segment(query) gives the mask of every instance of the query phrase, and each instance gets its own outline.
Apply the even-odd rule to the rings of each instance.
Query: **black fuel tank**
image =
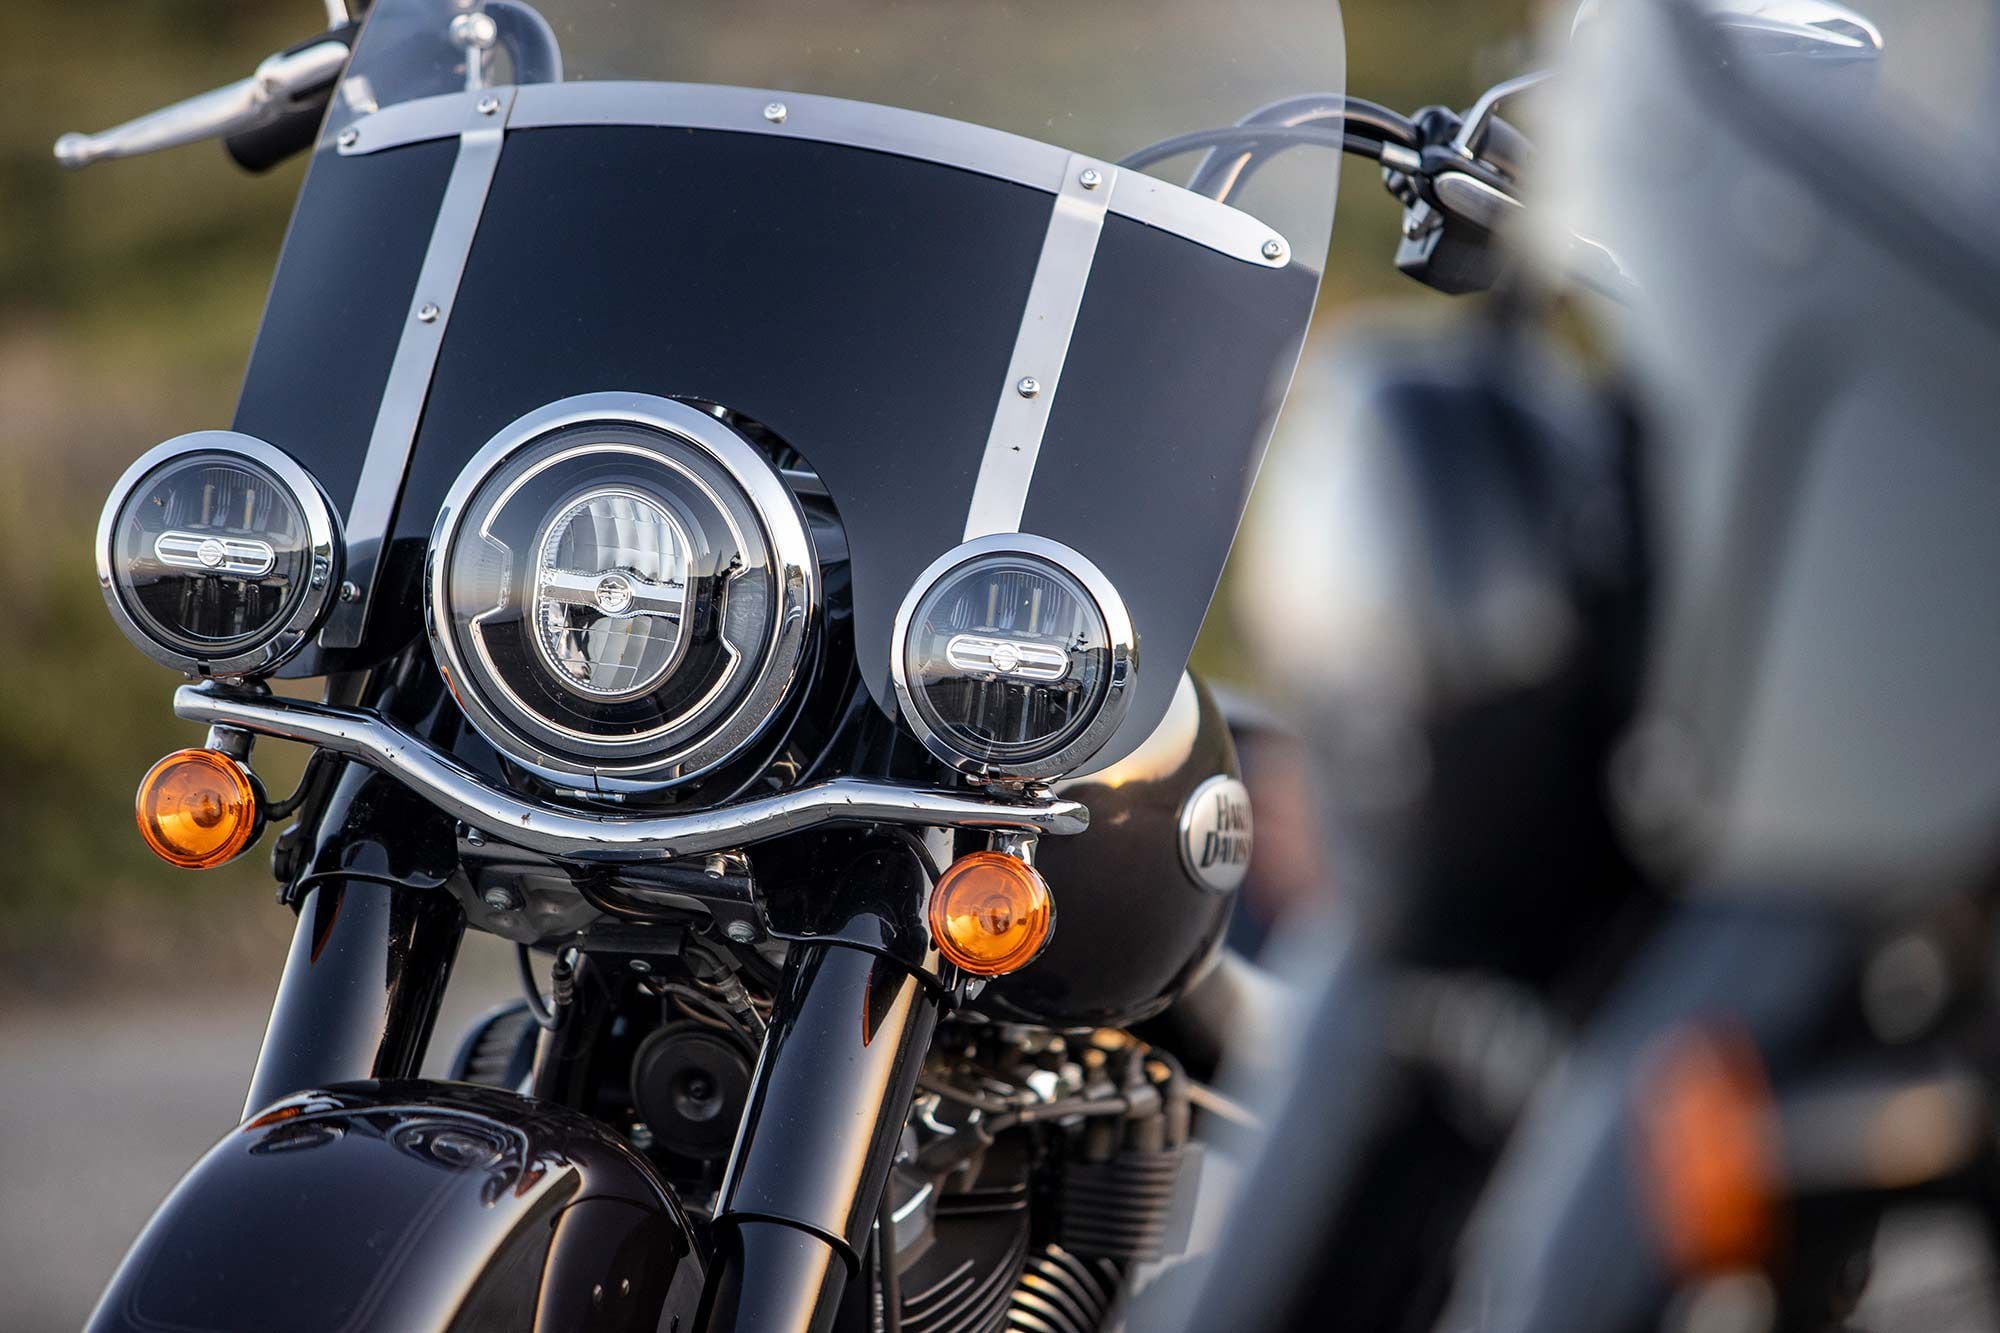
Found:
[[[644,1162],[610,1131],[572,1111],[474,1085],[404,1081],[352,1083],[286,1097],[231,1132],[191,1170],[147,1227],[121,1266],[88,1325],[92,1333],[114,1330],[391,1330],[420,1333],[499,1328],[630,1333],[691,1325],[703,1278],[687,1220]]]
[[[1056,902],[1056,931],[1045,953],[1029,967],[991,983],[974,1006],[992,1017],[1058,1026],[1128,1026],[1160,1012],[1199,976],[1222,938],[1251,849],[1250,811],[1230,730],[1212,696],[1190,675],[1183,676],[1164,720],[1137,750],[1108,768],[1057,783],[1058,793],[1089,805],[1091,828],[1079,836],[1042,839],[1037,858]]]

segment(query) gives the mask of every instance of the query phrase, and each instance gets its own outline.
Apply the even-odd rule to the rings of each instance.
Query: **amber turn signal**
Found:
[[[1018,858],[999,852],[974,852],[956,860],[938,881],[929,904],[929,924],[940,953],[963,970],[981,976],[996,976],[1016,971],[1039,955],[1052,933],[1055,912],[1048,886],[1038,871]]]
[[[1669,1258],[1682,1273],[1692,1275],[1761,1265],[1772,1257],[1778,1228],[1777,1195],[1781,1187],[1776,1109],[1754,1043],[1740,1031],[1691,1028],[1677,1029],[1662,1040],[1643,1079],[1638,1104],[1642,1170],[1657,1231]]]
[[[258,826],[258,809],[255,791],[248,775],[233,759],[217,751],[199,748],[176,751],[157,762],[142,779],[136,799],[136,819],[144,841],[154,853],[177,867],[201,869],[217,866],[235,857],[252,841]]]

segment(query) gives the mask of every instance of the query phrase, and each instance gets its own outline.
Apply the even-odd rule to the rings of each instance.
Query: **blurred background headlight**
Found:
[[[816,565],[802,515],[775,469],[750,443],[714,417],[682,403],[633,395],[594,395],[551,405],[510,426],[466,466],[445,502],[427,560],[427,623],[435,655],[473,726],[509,759],[567,789],[639,793],[698,776],[743,750],[780,711],[801,664],[817,593]]]
[[[100,519],[97,544],[100,584],[111,613],[135,645],[160,662],[195,676],[248,677],[272,671],[301,646],[319,619],[337,582],[341,552],[334,518],[315,481],[286,455],[262,441],[233,432],[209,431],[178,437],[142,455],[115,486]]]
[[[1137,661],[1136,642],[1122,600],[1094,564],[1059,544],[1021,533],[979,538],[946,554],[917,580],[899,615],[892,663],[903,716],[933,753],[967,773],[1006,779],[1044,779],[1072,771],[1101,749],[1124,714]]]

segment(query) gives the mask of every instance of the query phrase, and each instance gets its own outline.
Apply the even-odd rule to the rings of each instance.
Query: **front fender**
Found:
[[[636,1331],[690,1325],[702,1284],[702,1264],[686,1217],[646,1163],[607,1128],[575,1112],[490,1087],[413,1080],[348,1083],[285,1097],[236,1128],[194,1166],[152,1219],[114,1277],[87,1326],[91,1332],[288,1329],[295,1333],[460,1333],[472,1330]]]

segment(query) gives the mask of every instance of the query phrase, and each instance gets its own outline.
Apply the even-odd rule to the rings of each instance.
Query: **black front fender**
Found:
[[[685,1215],[645,1162],[607,1128],[574,1112],[492,1088],[438,1081],[355,1082],[285,1097],[236,1128],[194,1166],[153,1218],[117,1272],[88,1325],[90,1333],[286,1329],[298,1333],[466,1333],[490,1330],[656,1330],[690,1326],[702,1283],[702,1265]]]

